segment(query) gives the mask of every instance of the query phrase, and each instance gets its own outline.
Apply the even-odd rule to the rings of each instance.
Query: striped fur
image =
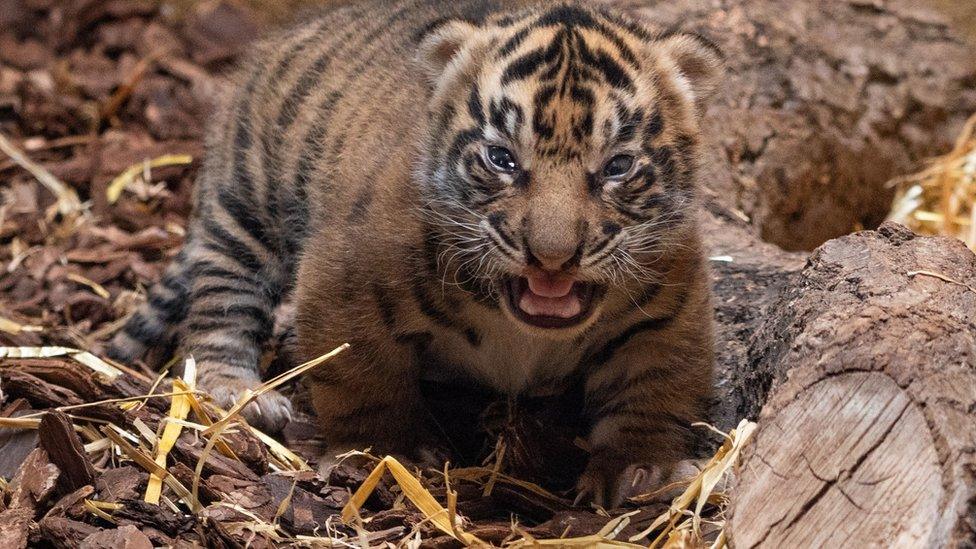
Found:
[[[618,502],[635,467],[651,468],[658,478],[686,453],[685,442],[712,384],[712,313],[696,219],[699,110],[717,75],[719,58],[707,43],[686,35],[655,34],[633,19],[586,4],[508,0],[366,0],[349,3],[262,43],[240,77],[237,89],[215,117],[186,247],[115,342],[114,356],[132,360],[172,336],[200,363],[201,382],[227,403],[259,381],[256,367],[281,297],[295,292],[298,355],[310,359],[348,341],[353,349],[310,379],[316,409],[334,449],[369,445],[378,451],[412,452],[434,438],[419,392],[420,379],[465,378],[513,395],[562,390],[575,383],[584,387],[593,456],[580,486],[598,500]],[[505,295],[506,282],[529,271],[562,270],[594,289],[594,313],[572,329],[547,329],[520,322]],[[249,418],[269,428],[281,427],[290,411],[286,400],[272,393],[248,410]],[[519,170],[505,175],[488,165],[487,146],[503,145],[518,157]],[[634,159],[626,177],[605,177],[607,160],[623,153]]]

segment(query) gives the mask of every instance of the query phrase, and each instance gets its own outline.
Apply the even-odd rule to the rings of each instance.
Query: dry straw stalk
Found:
[[[921,234],[953,236],[961,240],[976,251],[976,114],[966,124],[952,151],[931,161],[929,167],[918,173],[893,180],[888,184],[897,190],[889,220],[903,224]]]

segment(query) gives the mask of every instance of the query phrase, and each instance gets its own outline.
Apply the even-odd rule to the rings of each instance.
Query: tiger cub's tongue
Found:
[[[520,309],[527,314],[534,316],[545,316],[561,318],[571,318],[581,313],[581,304],[578,296],[572,291],[574,282],[571,278],[541,275],[527,277],[528,286],[520,298],[519,303]]]

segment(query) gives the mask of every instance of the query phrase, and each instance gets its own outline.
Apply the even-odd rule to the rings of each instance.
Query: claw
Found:
[[[580,489],[576,497],[573,502],[574,507],[580,506],[583,501],[587,499],[586,496],[590,495],[587,489]]]
[[[290,420],[292,413],[291,401],[279,393],[272,391],[261,396],[244,408],[242,414],[247,422],[253,426],[267,433],[271,434],[281,431]],[[258,382],[245,379],[240,379],[235,382],[212,388],[210,392],[212,397],[217,404],[228,410],[246,390],[255,388]]]

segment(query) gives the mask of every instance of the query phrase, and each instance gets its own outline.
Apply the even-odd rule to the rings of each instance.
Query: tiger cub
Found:
[[[578,486],[594,500],[616,504],[632,490],[634,477],[662,479],[685,453],[690,423],[701,419],[712,382],[712,308],[697,220],[696,194],[702,105],[719,77],[721,57],[705,40],[687,34],[658,34],[625,15],[591,3],[496,0],[367,0],[347,3],[261,44],[240,78],[239,87],[215,116],[186,246],[114,343],[114,357],[130,361],[176,333],[183,352],[197,358],[201,382],[224,406],[259,382],[258,364],[281,297],[294,294],[298,355],[308,360],[349,341],[351,349],[310,376],[311,392],[324,433],[334,450],[370,446],[377,452],[413,453],[436,442],[419,388],[422,379],[480,384],[510,395],[534,395],[582,387],[591,458]],[[289,419],[290,404],[283,396],[267,393],[246,411],[249,421],[277,430]]]

